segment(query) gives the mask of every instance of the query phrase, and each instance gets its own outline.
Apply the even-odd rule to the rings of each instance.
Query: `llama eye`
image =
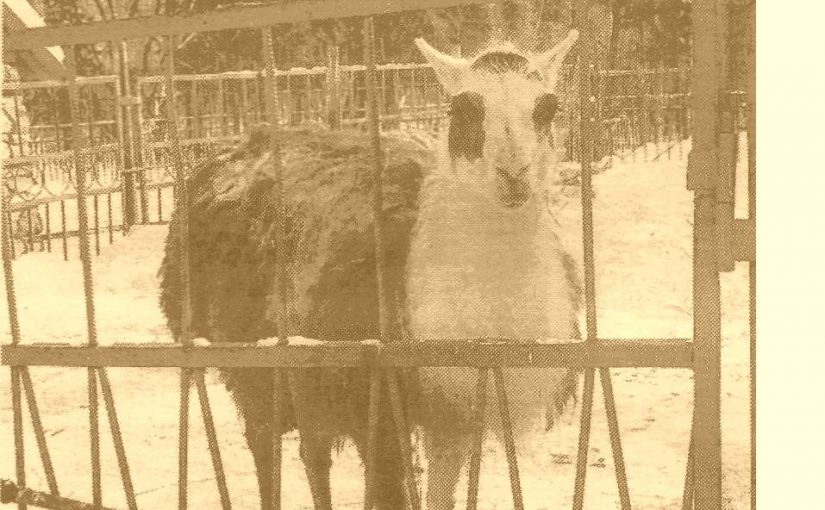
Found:
[[[479,93],[473,92],[462,92],[451,99],[449,114],[450,118],[450,124],[448,136],[448,148],[452,158],[463,156],[472,161],[482,157],[485,135],[483,125],[485,113],[483,97]]]
[[[483,98],[480,93],[472,92],[463,92],[451,98],[449,114],[453,123],[479,123],[483,121],[485,115]]]
[[[543,94],[536,99],[532,117],[535,129],[538,131],[543,131],[549,128],[559,108],[559,102],[557,96],[553,94],[547,93],[548,94]]]

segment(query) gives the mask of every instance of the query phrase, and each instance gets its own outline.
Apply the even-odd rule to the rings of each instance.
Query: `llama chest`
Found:
[[[545,214],[537,214],[538,203],[529,203],[516,210],[508,210],[488,201],[486,194],[469,194],[447,187],[431,186],[423,191],[418,223],[412,238],[407,273],[407,309],[412,336],[424,339],[453,339],[479,337],[494,337],[532,339],[549,338],[569,338],[574,335],[576,309],[573,289],[575,277],[566,263],[566,255]]]

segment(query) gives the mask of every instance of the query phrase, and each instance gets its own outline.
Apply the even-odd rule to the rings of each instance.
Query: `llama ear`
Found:
[[[579,32],[573,28],[568,34],[566,38],[560,42],[554,47],[546,52],[533,56],[534,65],[541,71],[547,83],[548,88],[551,92],[555,89],[555,85],[558,79],[558,75],[564,59],[579,37]]]
[[[469,62],[462,58],[455,57],[442,53],[431,46],[422,38],[417,38],[415,43],[421,52],[433,68],[439,81],[447,92],[451,95],[455,94],[461,91],[463,86],[463,82],[469,68]]]

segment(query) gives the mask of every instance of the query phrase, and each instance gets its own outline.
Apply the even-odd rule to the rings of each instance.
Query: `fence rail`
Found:
[[[19,366],[114,367],[176,367],[180,368],[235,367],[298,368],[325,367],[370,367],[376,365],[386,367],[519,367],[523,368],[576,367],[636,367],[691,368],[693,361],[693,344],[687,339],[598,339],[599,345],[590,345],[585,342],[544,344],[507,342],[501,343],[482,343],[471,341],[437,341],[396,343],[383,345],[374,342],[327,342],[316,345],[259,345],[223,343],[207,346],[194,346],[146,344],[125,344],[95,347],[48,343],[39,343],[2,347],[2,365]]]

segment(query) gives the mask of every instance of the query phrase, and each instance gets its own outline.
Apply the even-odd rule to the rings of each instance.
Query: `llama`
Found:
[[[450,127],[439,157],[438,170],[424,178],[419,200],[419,213],[412,237],[407,272],[406,302],[410,334],[421,341],[457,338],[548,339],[570,340],[579,338],[577,317],[581,293],[573,260],[564,249],[546,206],[556,160],[552,121],[559,105],[554,90],[562,61],[579,35],[573,30],[566,38],[546,54],[530,57],[508,46],[488,50],[470,61],[442,54],[420,39],[416,43],[435,70],[441,84],[452,97]],[[471,449],[476,372],[471,369],[421,368],[416,421],[423,427],[430,474],[427,495],[427,509],[454,508],[453,495],[461,468]],[[520,440],[548,410],[556,411],[575,394],[577,373],[566,369],[507,369],[503,372],[515,434]],[[500,435],[502,430],[494,423],[491,428]]]
[[[395,303],[392,334],[420,340],[482,338],[569,339],[578,337],[576,318],[580,289],[573,264],[560,243],[544,203],[556,161],[551,124],[559,103],[553,92],[560,64],[578,36],[573,31],[568,38],[547,53],[528,57],[511,47],[492,48],[470,61],[443,55],[422,40],[416,42],[452,99],[449,128],[438,149],[427,136],[404,131],[382,134],[386,168],[383,180],[386,290]],[[226,151],[196,169],[191,179],[189,228],[192,335],[213,342],[254,342],[276,336],[273,251],[280,248],[287,264],[288,333],[321,340],[356,341],[379,337],[373,225],[370,140],[366,133],[309,129],[257,130],[240,146]],[[277,377],[268,369],[229,369],[220,371],[244,422],[246,438],[256,466],[263,510],[270,509],[271,433],[299,429],[300,449],[316,510],[332,509],[329,475],[332,448],[349,436],[363,457],[367,440],[368,374],[363,368],[291,370],[289,377]],[[473,371],[453,369],[424,369],[402,381],[402,393],[413,405],[411,417],[424,428],[429,470],[427,509],[454,508],[453,494],[461,467],[468,454],[472,427]],[[558,410],[575,392],[576,374],[569,370],[505,370],[514,424],[521,437],[549,409]],[[379,510],[403,509],[400,455],[388,409],[384,405],[379,424],[375,496]],[[182,219],[174,213],[161,270],[161,304],[173,334],[180,335],[177,223]],[[278,136],[282,149],[287,238],[275,246],[271,136]],[[278,424],[271,419],[272,396],[277,390],[288,403]]]

